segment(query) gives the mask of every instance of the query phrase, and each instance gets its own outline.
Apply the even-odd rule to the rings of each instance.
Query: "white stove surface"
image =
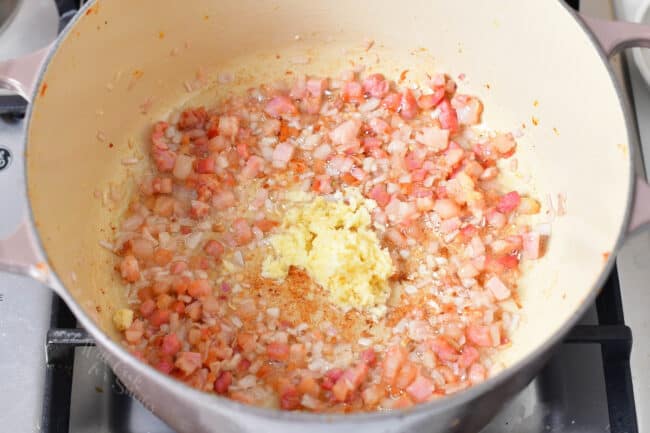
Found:
[[[0,60],[14,58],[36,50],[46,45],[56,37],[59,23],[58,14],[54,0],[20,0],[16,14],[11,20],[6,29],[3,29],[0,35],[2,42],[0,45]]]
[[[44,374],[44,342],[50,319],[51,293],[45,288],[27,279],[0,273],[0,377],[2,381],[0,396],[0,430],[15,433],[39,432],[40,428]],[[618,258],[618,266],[626,320],[633,333],[632,369],[639,431],[650,432],[650,375],[647,368],[650,363],[650,319],[647,312],[650,307],[650,229],[628,239]],[[14,157],[11,167],[0,172],[0,236],[4,237],[13,231],[26,214],[26,198],[23,193],[22,144],[24,121],[9,121],[0,118],[0,145],[9,149]],[[53,0],[24,0],[20,10],[8,28],[0,37],[0,59],[22,54],[44,45],[51,40],[56,32],[56,24],[52,24],[52,13],[56,14]],[[630,61],[630,79],[634,94],[639,125],[647,168],[650,163],[650,91]],[[611,0],[583,0],[581,5],[588,15],[609,17],[613,12]],[[619,17],[629,19],[641,0],[621,0],[614,3]],[[28,30],[28,37],[5,36],[19,24]],[[35,24],[39,13],[42,18],[46,24]],[[589,391],[587,387],[584,398],[589,399]]]
[[[0,430],[5,432],[24,433],[40,431],[41,410],[45,375],[44,341],[50,321],[51,291],[37,283],[26,278],[0,273],[0,376],[2,380],[0,395]],[[0,35],[0,61],[26,54],[46,45],[56,37],[59,23],[57,8],[53,0],[22,0],[15,16]],[[23,151],[24,121],[9,121],[0,118],[0,145],[11,151],[13,158],[10,167],[0,172],[0,238],[13,233],[26,214],[27,204],[23,186]]]

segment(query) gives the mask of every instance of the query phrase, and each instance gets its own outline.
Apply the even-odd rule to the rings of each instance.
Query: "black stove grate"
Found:
[[[630,328],[625,325],[620,287],[617,269],[614,268],[608,280],[608,286],[597,299],[596,303],[602,336],[608,340],[601,340],[601,349],[608,402],[609,415],[612,432],[638,432],[630,364],[630,358],[633,340]]]

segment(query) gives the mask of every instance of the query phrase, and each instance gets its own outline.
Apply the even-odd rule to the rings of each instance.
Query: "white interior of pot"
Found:
[[[222,2],[203,0],[179,3],[173,0],[115,0],[97,3],[71,30],[53,58],[35,102],[29,134],[28,155],[29,192],[37,226],[50,261],[65,286],[105,332],[116,335],[111,323],[112,311],[125,305],[125,298],[120,280],[113,270],[115,257],[99,245],[99,240],[112,240],[111,224],[115,224],[124,208],[101,199],[112,183],[125,198],[136,174],[147,167],[145,161],[129,168],[121,163],[124,158],[146,158],[151,124],[182,104],[198,100],[210,106],[217,94],[233,89],[217,82],[218,73],[232,72],[239,88],[288,76],[286,71],[330,76],[359,63],[395,79],[406,68],[408,79],[419,80],[428,72],[446,71],[453,76],[465,73],[459,92],[478,95],[484,102],[484,122],[488,128],[509,131],[522,129],[517,155],[519,166],[518,188],[533,193],[547,208],[546,195],[566,194],[568,214],[555,220],[546,256],[532,265],[521,282],[522,320],[511,347],[502,354],[505,366],[522,357],[543,342],[567,320],[592,289],[615,242],[625,212],[630,167],[624,117],[607,72],[590,40],[559,2],[520,1],[474,2],[468,8],[465,2],[419,0],[395,1],[254,1]],[[209,85],[190,94],[184,82],[194,83],[200,68],[207,78]],[[376,41],[366,53],[366,40]]]

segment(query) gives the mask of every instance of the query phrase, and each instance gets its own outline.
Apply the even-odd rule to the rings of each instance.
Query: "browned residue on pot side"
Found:
[[[89,8],[85,13],[87,16],[93,13],[98,14],[99,12],[99,0],[94,6]]]

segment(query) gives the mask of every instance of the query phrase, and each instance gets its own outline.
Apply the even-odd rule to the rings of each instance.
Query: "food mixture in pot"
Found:
[[[152,171],[142,179],[113,242],[119,257],[116,268],[126,285],[131,308],[117,311],[113,318],[127,348],[140,359],[195,388],[254,405],[291,410],[322,412],[350,412],[398,409],[439,398],[482,382],[495,371],[494,354],[508,345],[518,320],[517,286],[523,262],[539,258],[543,251],[543,237],[529,226],[530,215],[540,212],[538,200],[507,188],[499,179],[501,160],[510,158],[517,151],[514,135],[478,129],[483,107],[478,98],[457,92],[455,81],[442,74],[433,76],[418,88],[401,87],[380,74],[359,75],[348,71],[338,78],[300,77],[290,84],[263,85],[209,107],[189,108],[153,125],[151,135]]]

